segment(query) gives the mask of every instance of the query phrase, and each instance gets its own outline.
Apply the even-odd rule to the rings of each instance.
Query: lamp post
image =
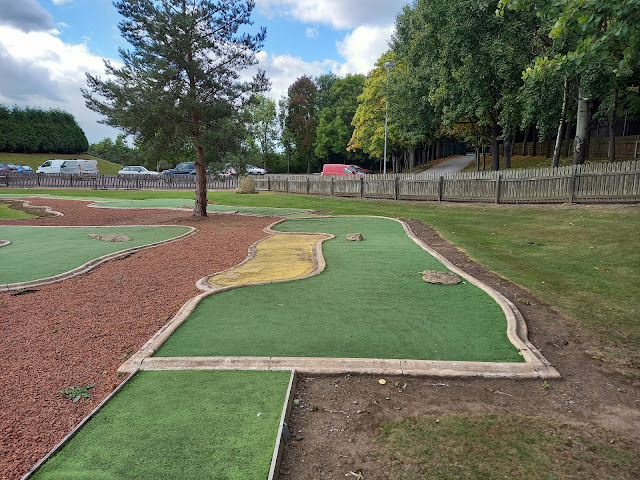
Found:
[[[387,136],[388,114],[388,90],[389,72],[390,68],[396,65],[395,61],[384,62],[383,66],[386,68],[387,74],[387,85],[386,87],[387,93],[385,96],[385,135],[384,150],[384,154],[383,173],[386,174],[387,150]]]

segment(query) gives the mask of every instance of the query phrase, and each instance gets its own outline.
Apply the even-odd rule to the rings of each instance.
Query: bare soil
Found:
[[[198,233],[178,242],[142,251],[121,260],[109,261],[84,275],[40,288],[27,296],[0,292],[0,359],[3,369],[0,379],[0,479],[18,479],[76,425],[122,380],[115,371],[128,355],[138,350],[177,310],[181,304],[196,294],[195,282],[203,276],[228,268],[245,259],[250,244],[265,236],[262,229],[275,219],[230,215],[213,215],[200,220],[185,212],[161,210],[118,210],[86,208],[87,202],[33,198],[32,204],[49,206],[66,216],[1,222],[22,225],[94,225],[171,224],[196,226]],[[596,336],[522,289],[478,265],[423,223],[408,221],[415,234],[461,268],[492,286],[518,305],[528,325],[530,339],[564,376],[544,388],[541,380],[415,378],[411,377],[387,377],[383,386],[378,377],[363,375],[301,377],[298,382],[289,426],[294,439],[285,446],[280,477],[285,479],[356,478],[348,472],[361,472],[365,480],[389,478],[389,467],[375,439],[383,422],[429,414],[517,414],[547,418],[567,424],[607,431],[612,441],[640,448],[640,379],[636,352],[618,352],[618,363],[605,362],[599,352],[612,346],[602,344]],[[72,403],[57,392],[71,385],[94,384],[90,399]]]

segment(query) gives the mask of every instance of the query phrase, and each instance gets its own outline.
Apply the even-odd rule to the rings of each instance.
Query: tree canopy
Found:
[[[206,216],[206,188],[205,169],[206,159],[216,160],[237,144],[238,135],[233,130],[243,126],[238,114],[254,94],[266,89],[268,83],[262,71],[250,82],[240,81],[239,71],[257,63],[255,54],[262,45],[267,32],[262,28],[256,34],[247,33],[254,2],[226,0],[118,0],[114,4],[123,19],[119,25],[122,37],[130,43],[131,50],[119,49],[123,65],[118,67],[106,62],[107,79],[87,74],[87,89],[83,91],[88,107],[106,117],[104,122],[136,136],[138,143],[147,150],[161,151],[176,146],[181,147],[189,140],[194,147],[197,176],[195,215]]]

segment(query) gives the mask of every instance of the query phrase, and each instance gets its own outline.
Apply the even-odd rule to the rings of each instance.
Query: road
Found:
[[[467,155],[459,157],[454,158],[441,163],[424,171],[431,173],[454,172],[458,172],[464,169],[470,162],[475,161],[475,154],[467,154]]]

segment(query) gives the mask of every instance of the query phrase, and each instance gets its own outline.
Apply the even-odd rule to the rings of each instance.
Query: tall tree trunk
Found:
[[[510,129],[509,132],[505,136],[503,145],[504,151],[504,169],[511,169],[512,144],[513,146],[513,133]]]
[[[551,129],[549,129],[546,134],[545,153],[545,157],[547,158],[551,158],[551,146],[552,138]]]
[[[499,149],[499,143],[498,139],[499,133],[499,125],[494,120],[492,128],[491,151],[492,161],[492,165],[491,169],[494,171],[498,171],[500,169],[500,165],[499,158],[500,160]]]
[[[574,145],[573,164],[575,165],[584,164],[586,157],[586,153],[588,146],[589,129],[591,121],[591,102],[584,97],[582,86],[579,85],[577,111],[577,124]]]
[[[573,121],[575,117],[575,110],[569,106],[568,112],[569,116],[566,124],[565,133],[565,143],[563,149],[562,156],[567,157],[569,156],[571,139],[571,133]]]
[[[485,171],[486,169],[486,149],[484,144],[482,147],[482,161],[483,159],[482,171]]]
[[[476,165],[476,171],[480,171],[480,150],[479,146],[477,146],[475,147]]]
[[[204,149],[200,142],[199,119],[195,109],[191,111],[192,130],[191,134],[194,147],[196,154],[196,159],[195,163],[196,171],[196,179],[195,202],[193,215],[199,217],[207,217],[207,192]]]
[[[618,96],[618,91],[617,86],[614,89],[612,107],[610,114],[609,121],[609,145],[608,158],[609,162],[614,162],[616,153],[615,142],[615,138],[614,123],[616,119],[617,112]]]
[[[524,139],[523,143],[522,156],[527,156],[528,154],[527,148],[528,146],[528,128],[529,127],[525,126],[524,131]]]
[[[307,156],[307,174],[309,174],[311,173],[310,170],[311,157],[311,153],[309,152]]]
[[[443,157],[443,147],[442,149],[443,143],[441,139],[438,139],[436,143],[436,159],[444,158]]]
[[[532,128],[532,136],[533,150],[532,152],[533,156],[537,156],[537,148],[538,140],[537,129],[535,125],[533,125]]]
[[[564,85],[564,91],[562,109],[561,118],[558,129],[551,168],[556,168],[559,166],[559,162],[562,144],[562,140],[564,136],[565,130],[565,124],[567,112],[569,93],[569,83],[568,78],[565,78]]]

